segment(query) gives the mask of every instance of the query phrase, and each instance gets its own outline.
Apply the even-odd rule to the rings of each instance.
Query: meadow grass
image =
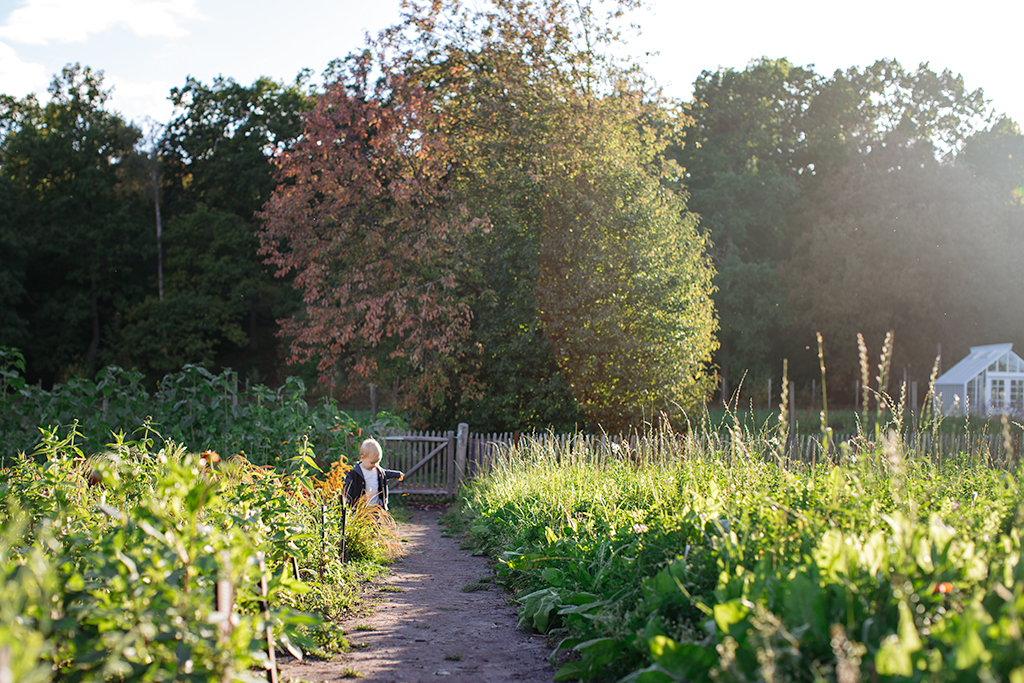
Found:
[[[568,654],[559,679],[702,680],[833,680],[856,673],[942,681],[936,671],[956,670],[960,676],[1024,675],[1019,616],[1024,607],[1020,526],[1024,519],[1019,472],[993,466],[979,452],[934,460],[915,454],[894,430],[836,449],[830,461],[812,464],[785,458],[785,447],[772,430],[736,430],[728,443],[664,430],[647,432],[627,445],[586,446],[582,440],[565,447],[527,439],[503,454],[490,472],[466,484],[460,495],[460,512],[475,541],[500,559],[498,575],[517,592],[522,625],[562,637],[558,650]],[[1004,623],[977,642],[964,633],[991,623]]]

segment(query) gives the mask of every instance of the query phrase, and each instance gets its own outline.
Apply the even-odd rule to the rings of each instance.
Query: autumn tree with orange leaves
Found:
[[[434,425],[463,419],[490,429],[565,427],[624,431],[657,412],[677,414],[705,398],[716,323],[710,295],[712,271],[695,215],[686,212],[680,169],[663,156],[668,143],[681,129],[686,114],[648,89],[641,76],[602,54],[616,39],[611,23],[633,0],[573,3],[562,0],[492,0],[484,11],[453,0],[418,3],[406,0],[403,24],[382,33],[371,51],[338,65],[339,83],[329,88],[309,118],[302,143],[278,160],[280,185],[264,212],[263,250],[282,275],[293,271],[306,303],[304,314],[285,322],[296,361],[317,359],[321,378],[395,377],[413,382],[407,399]],[[613,9],[609,20],[595,10],[603,4]],[[381,74],[371,89],[369,74]]]
[[[410,85],[402,75],[390,71],[370,90],[366,68],[358,68],[350,85],[340,81],[328,87],[306,119],[302,141],[276,160],[278,186],[262,212],[261,251],[280,277],[294,272],[295,286],[303,291],[304,311],[283,323],[283,333],[291,339],[291,362],[315,361],[321,381],[329,382],[339,377],[348,384],[368,378],[380,379],[384,370],[397,368],[416,377],[418,397],[433,394],[442,400],[447,388],[448,368],[467,339],[471,309],[458,290],[459,273],[465,268],[459,249],[460,240],[485,224],[454,202],[447,185],[447,170],[451,161],[438,110],[431,108],[422,88]]]

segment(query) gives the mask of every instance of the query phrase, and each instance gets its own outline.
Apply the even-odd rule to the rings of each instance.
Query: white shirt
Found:
[[[360,462],[360,468],[365,481],[365,491],[368,505],[381,505],[379,493],[380,488],[379,485],[377,469],[375,468],[368,470]]]

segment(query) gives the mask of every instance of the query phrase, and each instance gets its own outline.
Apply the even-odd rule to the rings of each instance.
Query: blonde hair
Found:
[[[363,441],[359,449],[359,456],[361,460],[375,457],[375,461],[379,462],[382,456],[382,449],[379,443],[374,438],[369,438]]]

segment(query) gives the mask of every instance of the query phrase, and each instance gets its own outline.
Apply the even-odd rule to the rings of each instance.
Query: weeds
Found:
[[[484,577],[475,581],[465,584],[461,589],[462,592],[471,592],[488,590],[491,586],[491,577]]]
[[[500,559],[496,573],[517,592],[521,625],[560,638],[558,650],[570,652],[557,676],[560,680],[621,678],[625,681],[736,680],[867,680],[872,675],[939,680],[939,671],[957,671],[962,678],[1008,680],[1024,674],[1021,613],[1024,608],[1024,556],[1019,535],[1024,508],[1014,454],[1007,454],[1009,421],[1000,426],[998,458],[971,450],[944,458],[925,457],[903,430],[909,424],[893,410],[898,404],[879,391],[880,403],[894,415],[887,428],[838,445],[843,455],[838,465],[777,457],[782,430],[768,427],[760,434],[733,425],[731,442],[725,444],[713,433],[680,435],[663,430],[639,435],[628,445],[538,442],[525,439],[498,459],[493,470],[463,487],[459,514],[472,539]],[[884,389],[892,340],[888,338],[879,364],[878,385]]]

